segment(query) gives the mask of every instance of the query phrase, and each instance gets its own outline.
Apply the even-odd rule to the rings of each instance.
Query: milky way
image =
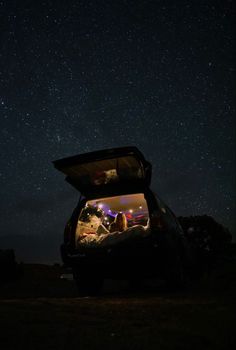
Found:
[[[44,237],[62,236],[64,224],[78,200],[78,193],[63,181],[63,176],[52,167],[51,160],[99,149],[136,145],[153,165],[152,187],[178,215],[211,215],[230,228],[234,229],[235,193],[235,71],[234,10],[232,1],[113,1],[29,1],[0,1],[1,23],[0,109],[1,133],[0,177],[1,185],[1,235],[40,235]]]

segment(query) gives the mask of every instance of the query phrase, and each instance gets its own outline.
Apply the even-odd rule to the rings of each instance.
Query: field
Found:
[[[110,282],[106,281],[103,293],[100,297],[78,297],[74,282],[61,279],[62,268],[58,266],[34,265],[24,265],[24,276],[17,281],[6,284],[0,288],[0,345],[2,350],[15,349],[30,350],[45,349],[87,349],[164,349],[192,349],[233,349],[236,344],[236,269],[235,262],[225,262],[221,267],[214,270],[200,280],[194,282],[184,290],[176,292],[167,291],[162,285],[149,282],[138,291],[131,291],[125,281]]]

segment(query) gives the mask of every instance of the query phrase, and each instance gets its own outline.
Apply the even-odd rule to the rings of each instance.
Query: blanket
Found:
[[[91,233],[86,235],[82,237],[77,241],[77,245],[81,246],[98,247],[103,247],[112,246],[116,244],[135,237],[145,237],[150,234],[150,229],[148,226],[136,225],[134,226],[129,228],[124,231],[120,232],[118,231],[110,233],[102,234],[98,235],[98,234]]]

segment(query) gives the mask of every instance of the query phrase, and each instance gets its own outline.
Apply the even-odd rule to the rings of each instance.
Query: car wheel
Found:
[[[168,266],[168,267],[165,272],[166,272],[165,276],[166,284],[167,288],[173,291],[176,290],[178,290],[184,288],[186,284],[186,281],[183,267],[182,266],[181,261],[174,266]]]
[[[164,277],[166,284],[169,289],[176,290],[184,287],[186,283],[186,278],[183,263],[183,258],[182,260],[180,249],[179,249],[177,244],[171,240],[167,240],[163,246],[164,250],[165,253],[163,257]]]
[[[143,280],[137,277],[136,278],[134,277],[130,277],[128,281],[129,285],[129,289],[134,292],[138,291],[143,288]]]
[[[96,276],[89,273],[86,275],[80,274],[76,272],[78,271],[73,271],[73,274],[75,282],[77,286],[78,292],[80,296],[95,296],[99,294],[100,293],[103,286],[104,279],[100,276]]]

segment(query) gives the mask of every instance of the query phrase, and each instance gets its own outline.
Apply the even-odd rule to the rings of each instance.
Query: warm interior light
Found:
[[[108,219],[111,224],[113,222],[118,213],[124,213],[129,221],[129,226],[136,224],[146,224],[149,215],[148,210],[147,204],[143,193],[134,193],[136,194],[119,195],[119,196],[99,198],[94,199],[87,202],[87,205],[93,206],[101,211],[103,211],[104,215],[103,221],[106,226],[108,225]]]

